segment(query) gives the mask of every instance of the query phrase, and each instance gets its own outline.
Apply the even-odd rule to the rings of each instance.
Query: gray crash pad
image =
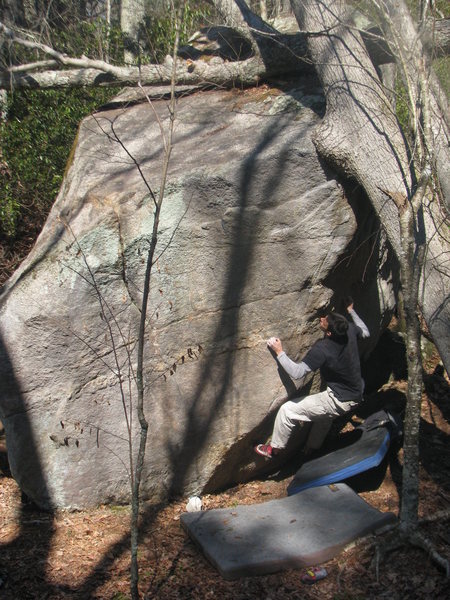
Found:
[[[260,504],[192,513],[184,513],[181,517],[181,523],[190,536],[201,548],[205,555],[225,579],[236,579],[240,577],[272,573],[280,570],[310,566],[324,562],[334,557],[350,542],[370,532],[378,529],[396,520],[394,513],[382,513],[368,504],[344,483],[306,489],[292,496]]]

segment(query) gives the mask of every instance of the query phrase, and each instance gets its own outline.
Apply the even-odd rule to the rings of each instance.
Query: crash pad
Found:
[[[383,513],[368,504],[344,483],[307,489],[295,495],[259,504],[242,506],[191,513],[184,513],[181,517],[181,525],[225,579],[235,579],[239,577],[266,574],[286,569],[304,567],[324,562],[334,557],[350,542],[395,520],[394,513]]]
[[[309,488],[343,481],[380,465],[389,448],[390,442],[390,432],[384,427],[379,427],[368,431],[362,431],[359,439],[349,446],[345,447],[304,463],[297,472],[287,489],[288,495],[292,495]]]

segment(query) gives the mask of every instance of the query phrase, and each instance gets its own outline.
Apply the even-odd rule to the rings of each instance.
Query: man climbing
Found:
[[[320,318],[319,325],[325,336],[314,344],[300,363],[295,363],[284,353],[280,339],[272,336],[267,342],[268,347],[274,352],[279,363],[290,377],[297,380],[301,379],[309,372],[319,370],[323,381],[326,383],[326,391],[288,401],[279,408],[275,421],[270,444],[257,444],[255,452],[270,459],[286,446],[294,426],[300,422],[311,422],[312,426],[304,450],[305,454],[320,448],[331,426],[333,419],[346,413],[356,407],[362,398],[364,384],[361,374],[360,361],[356,339],[369,337],[369,330],[353,309],[353,303],[350,298],[347,311],[351,318],[352,323],[339,313],[331,312],[326,316]]]

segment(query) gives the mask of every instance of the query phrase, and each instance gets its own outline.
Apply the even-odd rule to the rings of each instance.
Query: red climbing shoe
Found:
[[[256,453],[267,458],[272,458],[273,454],[273,449],[271,445],[269,444],[259,444],[254,448]]]

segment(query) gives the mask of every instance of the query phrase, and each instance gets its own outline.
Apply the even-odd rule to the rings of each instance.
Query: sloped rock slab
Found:
[[[349,543],[394,521],[397,517],[392,513],[383,513],[368,504],[345,484],[334,484],[309,489],[289,497],[249,506],[241,506],[195,513],[186,513],[181,516],[181,525],[225,579],[231,580],[246,576],[261,575],[291,568],[305,567],[324,562],[334,557]]]

